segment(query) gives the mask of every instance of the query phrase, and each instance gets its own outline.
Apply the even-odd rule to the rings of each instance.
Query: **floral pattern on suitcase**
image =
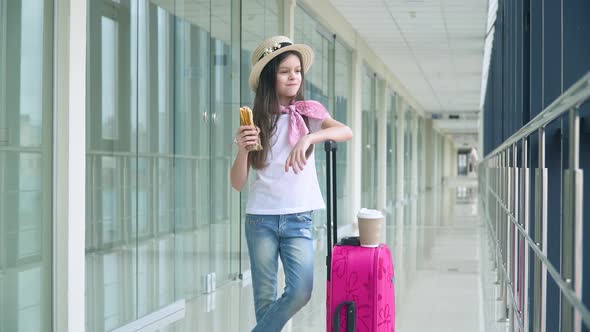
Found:
[[[329,314],[327,324],[328,331],[333,331],[332,325],[334,312],[339,303],[346,301],[355,301],[357,308],[357,332],[395,332],[395,314],[394,273],[391,252],[385,244],[381,244],[379,248],[369,248],[350,246],[334,246],[332,262],[332,279],[328,284],[328,300],[327,307]],[[346,331],[346,310],[341,310],[340,331]]]

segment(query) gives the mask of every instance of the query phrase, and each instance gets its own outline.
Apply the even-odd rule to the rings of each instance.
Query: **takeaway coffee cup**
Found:
[[[384,222],[384,215],[378,210],[362,208],[357,215],[359,231],[360,244],[364,247],[376,247],[379,245],[381,237],[381,230],[383,226]]]

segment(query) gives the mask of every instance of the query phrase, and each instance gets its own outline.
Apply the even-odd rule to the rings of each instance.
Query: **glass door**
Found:
[[[229,176],[234,154],[232,148],[234,132],[238,125],[239,93],[239,76],[232,74],[239,71],[239,42],[235,40],[239,33],[238,20],[231,17],[237,13],[236,0],[221,0],[214,3],[176,0],[176,24],[174,49],[175,55],[175,79],[176,83],[175,124],[176,203],[179,212],[176,219],[176,252],[178,256],[177,264],[178,298],[189,298],[208,293],[232,279],[239,269],[239,216],[232,212],[239,208],[238,195],[232,192]]]
[[[425,173],[424,175],[425,166],[424,162],[426,161],[424,150],[424,143],[423,143],[425,135],[425,131],[424,120],[421,116],[417,116],[418,124],[418,128],[416,136],[417,136],[417,159],[418,173],[417,171],[418,176],[416,180],[418,183],[418,193],[422,193],[425,188]]]
[[[387,129],[386,133],[387,155],[386,163],[387,167],[386,201],[386,210],[388,214],[388,218],[394,218],[394,206],[397,199],[396,194],[396,181],[397,175],[396,171],[397,153],[397,110],[396,106],[397,100],[395,93],[389,90],[387,97]]]
[[[92,331],[113,330],[181,299],[191,299],[207,293],[228,280],[237,270],[238,245],[229,240],[239,232],[239,223],[230,214],[239,208],[235,194],[231,194],[228,179],[233,133],[238,117],[231,114],[237,108],[235,98],[240,85],[231,67],[238,60],[233,50],[240,44],[231,40],[233,24],[229,24],[235,0],[220,3],[185,1],[166,2],[153,0],[89,0],[88,48],[87,207],[86,261],[87,265],[87,330]],[[236,264],[232,265],[231,257],[235,257]]]
[[[404,199],[407,200],[411,198],[412,178],[412,159],[413,137],[412,133],[413,119],[413,113],[409,107],[407,107],[404,113],[405,123],[404,148],[404,195],[405,195]]]
[[[239,196],[231,186],[229,175],[235,154],[233,150],[233,139],[235,131],[239,124],[239,92],[240,76],[233,73],[239,73],[240,57],[239,39],[240,35],[239,19],[231,19],[240,14],[236,0],[217,0],[211,10],[211,41],[210,52],[211,118],[209,124],[211,129],[210,150],[210,163],[211,175],[210,192],[211,196],[210,235],[210,271],[215,274],[215,281],[218,286],[231,280],[239,270],[239,253],[240,219],[237,213],[239,206],[238,202]]]
[[[210,181],[211,177],[210,158],[210,145],[212,113],[210,106],[210,55],[211,51],[210,16],[211,8],[209,2],[195,2],[186,0],[176,0],[175,5],[175,34],[174,38],[175,68],[174,74],[175,84],[174,130],[175,142],[174,157],[176,182],[175,187],[175,198],[176,214],[175,218],[176,288],[176,297],[189,299],[208,292],[212,286],[211,272],[210,231],[211,210]]]
[[[233,46],[238,44],[241,49],[239,53],[234,53],[233,56],[238,58],[237,60],[240,65],[239,89],[240,97],[239,106],[244,105],[253,106],[254,98],[254,93],[250,88],[248,84],[249,75],[252,69],[251,58],[253,52],[260,42],[269,37],[281,34],[283,23],[282,17],[284,1],[279,0],[244,1],[232,0],[239,3],[233,8],[240,8],[240,11],[235,10],[233,17],[232,22],[241,22],[240,26],[236,27],[238,31],[233,39]],[[240,222],[240,233],[233,238],[240,244],[239,253],[239,271],[241,276],[250,270],[250,260],[245,235],[244,223]],[[245,214],[245,209],[248,198],[247,190],[243,190],[239,195],[239,201],[234,202],[238,210],[233,219],[242,221]],[[232,156],[232,163],[238,148],[234,146],[234,152]],[[250,182],[254,176],[254,172],[250,172]],[[233,71],[234,75],[239,71],[237,69]],[[237,121],[234,128],[240,126]]]
[[[333,81],[334,91],[334,111],[333,115],[335,119],[347,125],[351,126],[350,119],[350,112],[351,108],[350,101],[352,94],[352,53],[348,47],[344,42],[336,38],[334,44],[334,54],[333,67],[334,77]],[[354,221],[355,214],[352,210],[351,197],[352,194],[350,188],[352,180],[349,174],[351,165],[348,161],[352,145],[350,142],[340,144],[337,155],[337,194],[339,214],[342,217],[337,221],[340,226],[348,224]]]
[[[137,86],[135,61],[136,53],[136,25],[132,13],[137,10],[136,2],[103,0],[88,2],[87,100],[86,146],[86,271],[86,323],[88,331],[100,331],[111,330],[137,318],[137,216],[140,211],[136,191],[138,174],[137,141],[137,102],[136,94]]]
[[[411,190],[412,186],[412,157],[413,137],[412,132],[413,114],[409,106],[407,106],[403,115],[405,123],[404,134],[404,197],[403,196],[404,204],[404,225],[410,225],[412,221],[411,207],[412,205],[411,199],[412,194]]]
[[[362,181],[361,186],[362,190],[361,207],[368,208],[376,208],[376,174],[375,170],[376,166],[376,133],[377,127],[376,123],[377,119],[375,110],[376,106],[376,76],[366,70],[363,76],[362,101]]]
[[[314,29],[310,30],[307,35],[302,35],[298,42],[304,42],[312,47],[314,51],[314,62],[312,68],[306,73],[304,98],[318,101],[328,109],[333,117],[335,116],[334,112],[333,103],[334,86],[333,69],[330,65],[333,61],[334,57],[334,41],[316,25],[312,18],[306,14],[300,13],[301,17]],[[314,156],[316,163],[316,170],[318,174],[318,182],[322,193],[326,193],[326,156],[323,144],[316,144],[314,148],[315,149]],[[322,234],[327,217],[326,210],[319,210],[314,212],[314,226],[316,230],[321,230]],[[303,10],[299,7],[297,7],[298,12]],[[345,176],[340,174],[339,177]],[[319,236],[314,234],[316,238]]]

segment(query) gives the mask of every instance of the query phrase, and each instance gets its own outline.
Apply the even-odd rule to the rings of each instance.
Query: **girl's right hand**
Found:
[[[249,148],[257,143],[259,132],[255,126],[245,125],[239,127],[235,139],[240,151],[243,152],[249,152]]]

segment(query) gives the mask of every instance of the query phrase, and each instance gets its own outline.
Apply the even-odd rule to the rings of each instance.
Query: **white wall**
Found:
[[[54,246],[54,331],[85,331],[85,217],[86,189],[85,185],[86,137],[86,15],[86,1],[55,0],[55,71],[54,108],[55,112],[54,129],[54,216],[55,227]]]

